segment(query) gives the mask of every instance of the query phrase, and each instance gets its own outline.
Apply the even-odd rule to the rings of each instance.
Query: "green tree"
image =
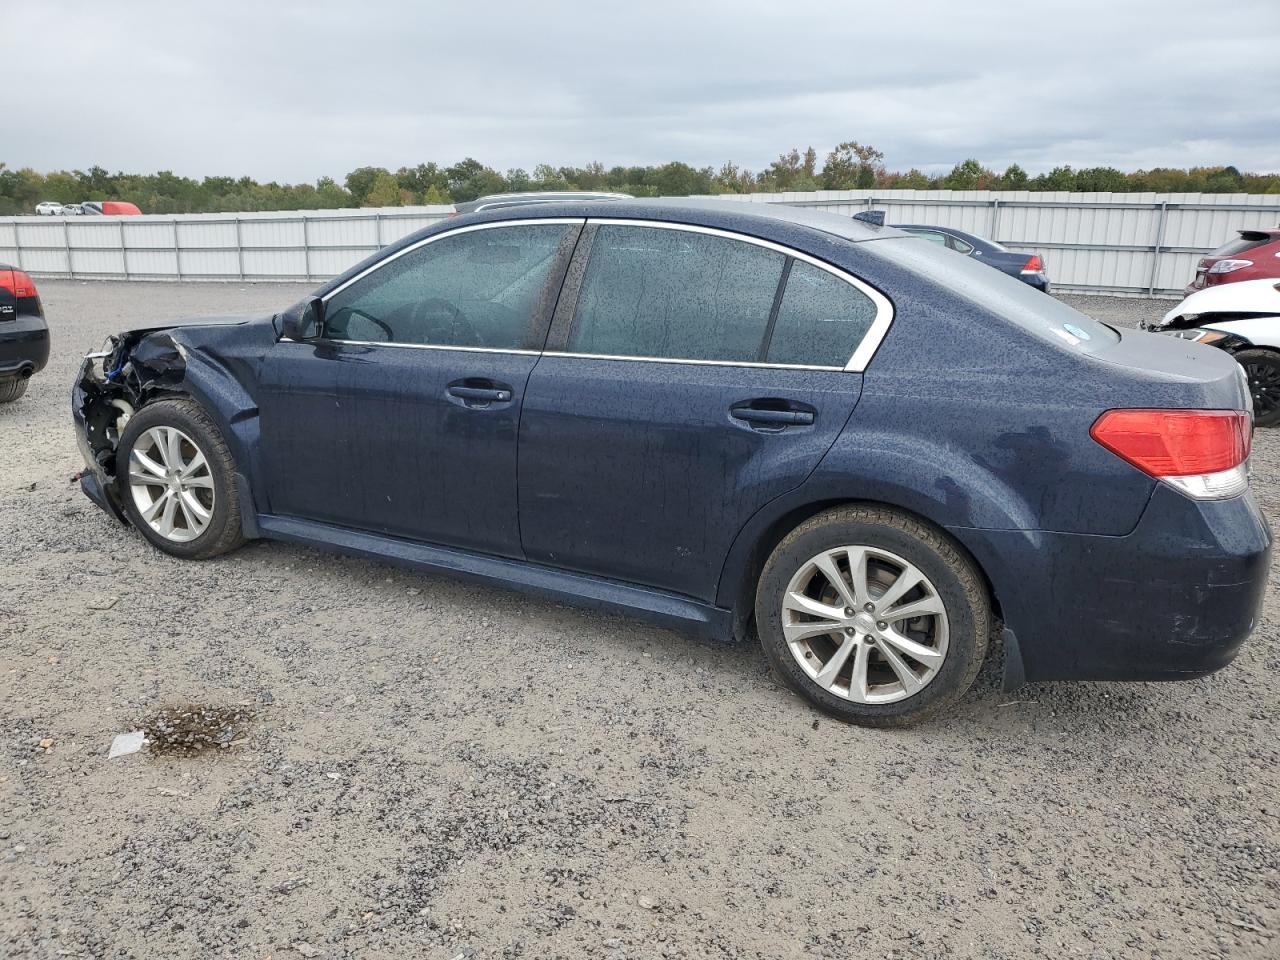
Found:
[[[875,187],[876,180],[884,174],[883,153],[870,145],[863,145],[855,141],[847,141],[836,146],[827,156],[822,171],[821,182],[822,188],[834,190]]]
[[[375,180],[367,195],[363,206],[379,207],[398,206],[402,203],[401,189],[395,177],[384,170]]]
[[[1001,177],[1001,185],[1004,190],[1026,190],[1029,179],[1025,170],[1015,162],[1008,166]]]
[[[353,199],[356,206],[367,206],[370,193],[380,177],[391,177],[389,171],[380,167],[361,167],[348,173],[345,179],[345,185]]]
[[[952,170],[942,181],[943,189],[960,190],[971,190],[977,188],[979,180],[984,174],[991,174],[976,159],[970,158],[955,165]]]

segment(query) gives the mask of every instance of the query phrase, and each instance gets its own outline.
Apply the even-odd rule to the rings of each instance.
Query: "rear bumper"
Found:
[[[0,322],[0,378],[19,376],[29,376],[40,371],[47,365],[50,349],[49,333],[47,323],[43,317],[19,314],[15,319]]]
[[[1213,672],[1229,664],[1255,625],[1267,581],[1271,548],[1270,529],[1250,494],[1224,501],[1194,501],[1164,485],[1158,485],[1135,530],[1127,536],[1113,537],[1021,531],[952,530],[971,551],[991,579],[1007,627],[1016,635],[1026,680],[1187,680]]]

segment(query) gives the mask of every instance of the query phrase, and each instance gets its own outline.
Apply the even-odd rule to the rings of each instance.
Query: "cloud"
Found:
[[[6,137],[0,161],[44,170],[102,165],[114,169],[301,181],[370,164],[390,166],[474,157],[499,168],[550,163],[648,164],[680,159],[701,166],[731,161],[758,170],[791,146],[826,149],[852,138],[884,149],[890,168],[942,169],[970,155],[998,168],[1015,161],[1034,172],[1062,163],[1126,167],[1232,163],[1243,169],[1280,171],[1280,7],[1271,0],[1242,0],[1205,36],[1203,4],[1176,0],[1120,4],[1090,1],[1041,5],[917,0],[911,4],[711,2],[625,4],[480,2],[253,3],[231,0],[211,6],[120,0],[110,5],[44,0],[7,10],[5,58],[11,105],[23,118],[22,135]]]

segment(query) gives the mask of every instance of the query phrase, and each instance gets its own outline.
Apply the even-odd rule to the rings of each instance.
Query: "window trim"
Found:
[[[845,365],[786,364],[763,361],[716,360],[597,354],[560,350],[544,350],[542,355],[552,357],[758,368],[836,371],[863,373],[878,349],[892,322],[894,311],[891,301],[878,290],[844,270],[811,255],[787,246],[750,235],[724,229],[665,221],[624,218],[588,217],[585,228],[613,225],[675,230],[725,238],[755,245],[803,262],[828,273],[849,284],[871,300],[876,309],[871,325]],[[572,291],[575,315],[579,283],[578,288]],[[565,305],[563,290],[560,305]]]

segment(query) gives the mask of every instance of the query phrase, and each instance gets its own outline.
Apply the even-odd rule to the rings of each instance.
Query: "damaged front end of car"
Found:
[[[79,443],[87,469],[76,476],[86,496],[124,523],[121,500],[127,484],[120,482],[117,450],[129,420],[141,408],[160,399],[185,398],[196,402],[214,420],[239,463],[246,463],[255,451],[258,435],[255,371],[265,352],[276,343],[278,332],[274,315],[201,317],[194,322],[133,330],[109,337],[100,350],[86,355],[72,390],[72,409]],[[253,524],[253,503],[249,499],[241,506],[246,525]],[[248,480],[243,485],[248,498]]]
[[[133,331],[110,337],[100,350],[86,355],[73,388],[72,405],[79,443],[87,468],[75,477],[88,497],[122,522],[126,522],[118,497],[116,453],[120,438],[131,416],[145,404],[164,397],[184,395],[183,385],[186,369],[187,349],[172,336],[172,328]]]

